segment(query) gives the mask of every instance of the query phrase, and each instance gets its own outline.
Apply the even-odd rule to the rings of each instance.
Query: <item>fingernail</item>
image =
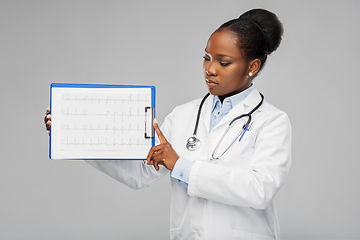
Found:
[[[158,123],[156,119],[154,118],[155,123],[157,124]]]
[[[48,119],[50,119],[50,115],[49,114],[45,117]]]

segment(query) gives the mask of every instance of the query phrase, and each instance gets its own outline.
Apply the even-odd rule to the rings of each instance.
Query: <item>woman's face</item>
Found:
[[[203,66],[206,83],[211,94],[219,96],[221,100],[238,93],[248,88],[251,84],[252,78],[248,76],[250,71],[249,66],[249,62],[245,60],[240,50],[236,44],[236,36],[233,35],[231,31],[225,29],[223,30],[217,31],[212,34],[208,41],[205,51]]]

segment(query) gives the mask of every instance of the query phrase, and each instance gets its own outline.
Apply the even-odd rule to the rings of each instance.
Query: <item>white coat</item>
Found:
[[[195,162],[190,173],[188,189],[181,185],[178,181],[171,178],[172,190],[170,217],[170,240],[177,240],[202,239],[206,240],[245,239],[267,240],[276,239],[280,237],[277,217],[273,199],[284,183],[291,163],[291,126],[286,114],[265,101],[261,107],[253,114],[253,124],[239,143],[238,139],[231,148],[217,161],[210,160],[213,151],[231,120],[239,115],[250,112],[261,100],[258,90],[254,89],[247,98],[232,109],[211,132],[209,132],[210,118],[213,96],[211,96],[205,101],[201,114],[197,137],[201,140],[201,147],[195,151],[189,151],[186,147],[186,141],[192,135],[200,100],[196,100],[177,107],[167,116],[161,128],[162,131],[179,156]],[[122,161],[111,160],[107,161],[88,161],[91,165],[132,188],[145,188],[168,172],[163,166],[158,172],[151,166],[145,165],[139,161]],[[243,124],[243,120],[238,122],[220,144],[219,151],[223,150],[233,138],[229,135],[237,134]]]

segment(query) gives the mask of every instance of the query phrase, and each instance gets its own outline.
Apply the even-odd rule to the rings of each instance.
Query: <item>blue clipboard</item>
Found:
[[[145,160],[148,152],[151,147],[155,145],[155,135],[152,122],[155,116],[155,102],[156,88],[153,86],[131,85],[89,84],[57,83],[52,83],[50,87],[50,106],[52,118],[52,125],[50,129],[49,154],[49,159],[80,160]]]

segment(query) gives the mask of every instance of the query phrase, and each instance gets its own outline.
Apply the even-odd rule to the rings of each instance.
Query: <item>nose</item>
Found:
[[[216,72],[215,68],[212,63],[209,63],[207,67],[205,67],[205,73],[209,76],[216,76]]]

